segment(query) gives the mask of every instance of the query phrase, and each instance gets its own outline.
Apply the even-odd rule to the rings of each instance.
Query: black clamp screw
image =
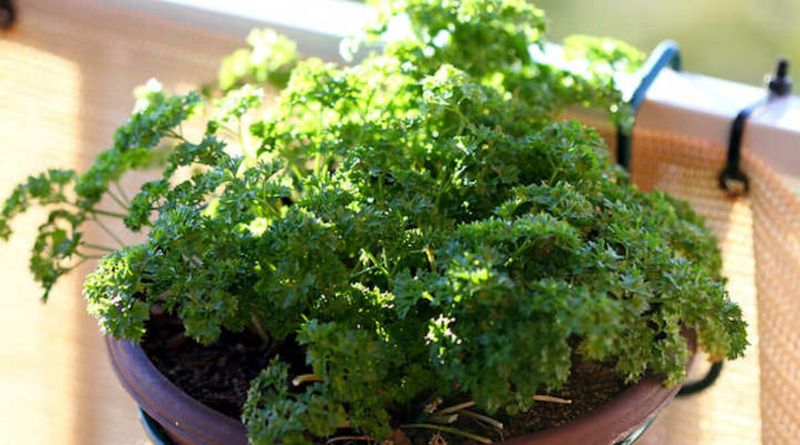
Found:
[[[783,97],[791,94],[792,84],[791,80],[788,76],[789,62],[785,59],[780,59],[778,63],[776,74],[769,79],[768,84],[768,88],[771,94],[778,97]]]
[[[6,29],[10,27],[14,22],[16,17],[15,10],[13,5],[12,0],[0,0],[0,29]]]
[[[754,111],[769,103],[771,100],[789,95],[792,87],[792,83],[788,76],[789,62],[782,58],[778,63],[776,73],[767,80],[768,96],[746,107],[739,112],[733,122],[730,133],[726,163],[718,178],[720,187],[732,196],[737,196],[747,193],[749,189],[749,181],[747,175],[740,169],[741,153],[741,147],[746,121]]]

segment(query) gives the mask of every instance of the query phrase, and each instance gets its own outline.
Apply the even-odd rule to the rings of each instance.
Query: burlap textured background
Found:
[[[657,188],[689,201],[695,210],[704,217],[719,239],[724,261],[723,272],[729,280],[728,287],[731,297],[741,305],[749,325],[749,337],[751,344],[744,358],[733,362],[725,363],[722,375],[715,385],[700,394],[677,400],[662,414],[642,442],[648,444],[761,444],[762,428],[760,407],[759,350],[763,341],[757,316],[753,228],[755,217],[751,204],[759,198],[754,192],[747,197],[732,198],[717,186],[717,175],[724,163],[726,148],[706,141],[686,138],[680,135],[654,132],[644,128],[637,128],[634,134],[634,146],[632,166],[633,179],[637,185],[646,190]],[[769,171],[751,172],[749,157],[744,168],[750,173],[752,185],[759,189]],[[700,360],[695,374],[701,374],[708,366]],[[766,441],[764,443],[791,443],[787,442]]]
[[[746,154],[743,165],[752,182],[749,196],[733,199],[718,188],[716,174],[723,163],[725,148],[705,141],[638,128],[634,134],[633,179],[643,189],[659,188],[689,201],[705,217],[721,242],[731,296],[742,305],[750,326],[750,346],[744,359],[726,364],[719,382],[703,394],[676,401],[657,421],[641,442],[648,444],[791,444],[800,441],[800,312],[796,301],[800,290],[800,207],[797,196],[758,158]],[[0,33],[0,193],[4,197],[19,180],[46,167],[69,166],[81,169],[110,141],[112,130],[126,118],[132,103],[130,89],[153,76],[161,78],[169,88],[183,88],[213,78],[219,57],[239,45],[239,39],[122,10],[100,0],[20,0],[20,21],[14,30]],[[36,302],[37,291],[26,270],[27,253],[39,215],[33,214],[18,223],[22,238],[0,247],[0,306],[0,443],[146,444],[131,403],[112,376],[94,321],[85,316],[78,278],[58,287],[45,308]]]

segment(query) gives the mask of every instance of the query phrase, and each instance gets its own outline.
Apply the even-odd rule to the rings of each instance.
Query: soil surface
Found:
[[[612,399],[628,387],[625,383],[623,378],[616,373],[611,365],[580,360],[577,356],[573,358],[572,373],[563,388],[550,394],[572,402],[568,404],[545,402],[536,402],[530,411],[511,417],[507,423],[506,432],[506,437],[513,437],[561,425],[570,421],[575,420],[599,407]]]
[[[251,380],[256,377],[267,364],[276,351],[266,347],[259,337],[249,332],[237,333],[225,332],[213,345],[201,345],[184,336],[181,325],[177,320],[164,316],[153,316],[150,322],[142,346],[153,363],[168,379],[185,392],[202,403],[233,418],[239,419]],[[497,440],[514,437],[560,425],[578,418],[602,405],[627,388],[623,379],[618,376],[610,365],[583,361],[575,357],[571,376],[563,388],[548,395],[569,400],[569,404],[542,401],[536,402],[530,411],[513,416],[497,412],[493,418],[502,422],[504,426],[502,434],[495,430],[475,425],[475,432]],[[428,440],[411,436],[411,443],[433,443]],[[278,351],[285,358],[288,351]],[[451,443],[457,442],[456,438],[448,437]]]
[[[155,366],[174,384],[193,398],[210,407],[233,418],[239,419],[250,383],[267,365],[269,360],[269,353],[260,338],[247,332],[237,333],[223,332],[218,342],[210,345],[202,345],[184,336],[182,326],[178,320],[163,316],[151,316],[147,332],[142,342],[142,347]]]

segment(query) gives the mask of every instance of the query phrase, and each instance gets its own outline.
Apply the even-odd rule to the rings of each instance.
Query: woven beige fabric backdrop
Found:
[[[641,441],[647,444],[722,444],[794,444],[800,437],[800,350],[795,334],[800,330],[800,312],[792,300],[800,291],[800,204],[794,194],[759,160],[746,155],[745,168],[751,174],[752,190],[747,198],[731,199],[718,189],[715,176],[724,159],[724,147],[637,127],[634,139],[633,171],[635,181],[644,189],[660,188],[690,201],[715,231],[722,245],[731,296],[742,305],[750,326],[751,345],[745,358],[726,365],[719,383],[702,394],[674,402]],[[15,29],[0,33],[0,196],[5,196],[18,181],[45,168],[69,166],[83,170],[97,152],[108,146],[114,128],[127,118],[132,102],[130,90],[155,75],[170,88],[183,89],[214,77],[219,58],[242,42],[201,29],[154,19],[92,0],[27,0],[20,3],[20,20]],[[147,444],[130,401],[113,376],[94,321],[85,316],[79,278],[73,277],[58,287],[45,307],[37,302],[38,290],[27,273],[27,253],[42,214],[33,212],[15,224],[21,236],[0,247],[0,280],[6,289],[0,295],[0,413],[0,444]]]
[[[757,199],[754,193],[747,198],[731,198],[717,186],[717,174],[724,162],[725,148],[702,141],[683,138],[679,135],[657,133],[638,127],[635,132],[632,167],[634,181],[645,190],[658,188],[689,201],[697,212],[704,216],[720,241],[724,262],[723,273],[729,279],[728,288],[732,298],[739,303],[749,324],[748,333],[751,344],[744,359],[725,363],[721,378],[709,390],[685,399],[678,399],[657,420],[643,442],[647,444],[761,444],[761,419],[759,405],[759,333],[756,309],[755,272],[753,233],[753,217],[750,201]],[[697,364],[696,374],[706,369],[707,365],[701,361]],[[752,177],[753,185],[762,183],[762,177]],[[764,443],[792,443],[788,442],[765,441]]]
[[[227,38],[202,29],[152,19],[118,8],[104,0],[17,0],[19,21],[12,30],[0,31],[0,196],[7,196],[15,184],[46,168],[69,167],[84,170],[98,152],[109,146],[114,128],[126,121],[133,106],[132,88],[158,76],[170,89],[184,89],[215,78],[220,57],[241,45],[242,40]],[[113,375],[96,322],[86,315],[80,276],[91,270],[87,266],[58,285],[45,306],[38,301],[40,293],[27,270],[29,250],[44,213],[32,212],[14,223],[19,235],[8,244],[0,244],[0,377],[0,445],[139,445],[148,443],[131,400]],[[137,178],[125,182],[131,187]],[[100,232],[90,236],[102,239]]]

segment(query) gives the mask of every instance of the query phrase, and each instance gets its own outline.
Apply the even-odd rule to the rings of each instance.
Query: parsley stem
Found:
[[[75,255],[84,260],[99,259],[100,259],[104,256],[102,255],[89,255],[83,254],[79,252],[75,252]],[[77,267],[77,265],[76,265],[69,269],[70,270],[75,267]],[[83,261],[82,260],[79,264],[83,263]]]
[[[104,223],[98,218],[94,215],[93,219],[97,225],[113,239],[121,247],[125,247],[125,243]]]
[[[372,436],[366,435],[361,436],[339,436],[331,438],[326,441],[326,445],[329,444],[342,441],[362,441],[369,442],[374,440]]]
[[[81,242],[81,246],[84,246],[92,249],[110,252],[112,252],[116,250],[114,249],[106,246],[90,243],[85,242]]]
[[[239,144],[242,151],[243,153],[245,150],[245,144],[242,117],[237,118],[237,139]]]
[[[118,180],[114,180],[113,183],[115,187],[119,194],[126,203],[129,204],[131,200]]]
[[[127,215],[120,213],[105,210],[97,209],[91,209],[87,211],[89,212],[97,215],[101,215],[120,219],[124,219],[128,216]]]
[[[261,338],[265,345],[269,344],[270,339],[267,333],[266,333],[260,320],[254,313],[251,317],[251,323],[256,334]]]
[[[220,124],[219,128],[229,134],[227,135],[234,139],[238,139],[238,132],[233,130],[232,128],[226,125]]]
[[[423,423],[418,423],[414,424],[401,425],[402,428],[419,429],[425,429],[436,430],[453,434],[468,438],[484,444],[491,444],[492,440],[488,438],[475,434],[460,430],[456,428],[439,425]]]
[[[166,135],[173,138],[181,141],[186,142],[186,140],[182,134],[177,133],[173,130],[169,130],[164,133]]]
[[[128,205],[118,196],[110,190],[107,190],[107,193],[110,198],[118,205],[124,209],[127,210],[129,209]]]
[[[292,381],[293,386],[299,386],[304,383],[313,382],[319,382],[324,381],[322,377],[318,375],[314,374],[305,374],[295,377]]]
[[[457,412],[461,410],[469,408],[475,406],[475,401],[469,401],[462,403],[458,404],[439,410],[435,415],[445,415]]]
[[[87,261],[87,257],[77,252],[74,253],[82,259],[68,268],[63,269],[64,273],[68,273],[85,263]]]

